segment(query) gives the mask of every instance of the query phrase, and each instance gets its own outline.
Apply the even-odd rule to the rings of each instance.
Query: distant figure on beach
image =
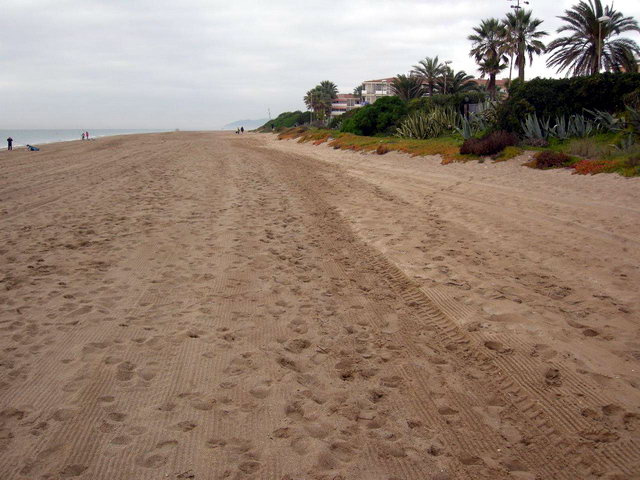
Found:
[[[271,125],[271,129],[274,130],[274,126],[275,127],[273,122]]]
[[[89,132],[87,132],[89,131],[85,132],[86,139],[89,140]]]
[[[237,128],[235,133],[238,134],[240,134],[240,130],[239,127]]]
[[[8,148],[8,150],[12,150],[13,149],[12,147],[13,141],[12,137],[8,137],[10,138],[7,138]]]
[[[244,132],[244,128],[243,125],[240,129],[241,134],[245,133]]]
[[[38,151],[41,150],[37,147],[35,147],[31,145],[27,144],[26,146],[29,151]]]
[[[82,135],[82,139],[84,142],[85,138],[85,134],[83,131]]]

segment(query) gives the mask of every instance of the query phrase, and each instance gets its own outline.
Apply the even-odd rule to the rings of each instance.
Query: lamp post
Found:
[[[452,63],[452,61],[445,61],[444,64],[445,65],[444,70],[444,92],[443,92],[446,96],[447,88],[447,84],[448,70],[448,65]]]
[[[611,17],[605,15],[605,16],[600,17],[596,20],[598,20],[599,30],[598,40],[597,61],[597,69],[596,73],[599,73],[601,64],[602,46],[602,35],[601,31],[602,23],[611,20]]]

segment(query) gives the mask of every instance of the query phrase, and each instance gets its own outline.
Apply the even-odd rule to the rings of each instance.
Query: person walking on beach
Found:
[[[244,128],[243,125],[240,129],[241,134],[245,133],[244,132]]]
[[[10,138],[7,138],[8,148],[8,150],[12,150],[13,149],[12,147],[13,141],[12,137],[8,137]]]
[[[82,139],[84,142],[85,138],[85,134],[83,131],[82,135]]]
[[[89,138],[89,132],[87,132],[89,131],[85,132],[86,139],[88,140]]]

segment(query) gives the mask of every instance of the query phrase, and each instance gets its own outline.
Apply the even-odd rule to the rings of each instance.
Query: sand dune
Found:
[[[274,136],[171,132],[51,145],[39,152],[14,151],[0,153],[0,479],[369,479],[633,479],[640,469],[640,339],[638,333],[640,269],[640,182],[612,176],[582,177],[523,169],[517,163],[442,166],[434,159],[412,159],[402,155],[368,156],[276,140]]]

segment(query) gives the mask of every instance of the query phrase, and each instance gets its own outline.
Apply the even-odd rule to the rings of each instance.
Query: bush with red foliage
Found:
[[[587,174],[591,175],[604,172],[612,165],[612,162],[604,160],[592,160],[584,159],[574,165],[575,172],[574,173],[578,174],[587,175]]]
[[[571,161],[571,157],[564,153],[551,151],[541,151],[536,154],[533,159],[532,166],[539,169],[556,168],[567,166],[567,164]]]
[[[495,131],[480,139],[472,138],[466,140],[460,148],[460,154],[471,154],[481,156],[493,155],[498,153],[508,146],[515,146],[519,144],[519,139],[516,134],[504,131]]]

